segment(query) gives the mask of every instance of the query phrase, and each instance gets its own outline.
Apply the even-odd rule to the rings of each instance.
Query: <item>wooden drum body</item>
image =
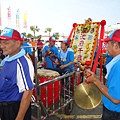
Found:
[[[60,92],[59,94],[61,87],[60,88],[61,84],[61,83],[58,79],[57,81],[47,84],[46,84],[42,86],[41,85],[41,89],[40,94],[41,92],[40,98],[44,105],[47,106],[51,106],[52,104],[57,102],[59,97]],[[44,69],[38,69],[38,78],[40,83],[46,82],[60,76],[58,72],[50,70]],[[36,89],[34,89],[33,91],[33,95],[35,96],[36,99]]]

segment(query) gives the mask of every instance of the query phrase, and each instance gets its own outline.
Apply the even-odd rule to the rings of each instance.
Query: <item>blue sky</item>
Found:
[[[70,32],[72,28],[72,24],[75,23],[84,23],[84,20],[90,17],[93,19],[93,22],[98,22],[102,20],[106,20],[106,29],[107,27],[108,26],[120,22],[120,15],[119,13],[120,9],[119,4],[120,6],[120,0],[0,0],[0,1],[2,8],[2,28],[8,25],[7,14],[7,9],[10,5],[11,7],[12,18],[11,19],[12,23],[11,27],[15,28],[15,18],[16,12],[19,7],[20,11],[20,31],[22,32],[26,31],[23,28],[23,15],[24,11],[27,11],[27,16],[28,28],[27,32],[29,32],[29,26],[36,25],[40,28],[39,34],[45,34],[44,32],[45,28],[49,27],[52,28],[52,32],[59,32],[60,34],[69,35]]]

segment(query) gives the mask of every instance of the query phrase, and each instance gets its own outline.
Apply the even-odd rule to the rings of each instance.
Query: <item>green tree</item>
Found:
[[[30,26],[30,30],[33,31],[34,37],[35,39],[35,32],[39,32],[40,28],[39,30],[38,26]]]
[[[49,36],[50,38],[50,34],[52,30],[52,28],[46,28],[44,32],[46,33],[49,32]]]
[[[29,38],[33,38],[33,35],[29,33],[28,33],[26,37]]]
[[[39,37],[40,39],[42,35],[39,35],[34,37],[38,39]]]
[[[59,39],[60,36],[59,32],[55,32],[57,33],[53,33],[53,36],[57,39]]]

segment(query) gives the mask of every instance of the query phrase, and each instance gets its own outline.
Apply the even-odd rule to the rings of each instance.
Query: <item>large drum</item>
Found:
[[[59,97],[59,93],[61,88],[61,84],[60,80],[58,80],[52,83],[50,83],[46,85],[41,86],[41,89],[40,94],[41,92],[40,98],[45,106],[51,106],[52,104],[57,102]],[[59,76],[59,73],[58,72],[46,69],[38,69],[38,78],[40,83],[46,82],[55,78]],[[33,94],[36,99],[36,87],[33,91]]]

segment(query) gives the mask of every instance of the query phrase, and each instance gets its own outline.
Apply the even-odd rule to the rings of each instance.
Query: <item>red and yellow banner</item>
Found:
[[[87,22],[89,23],[81,24],[77,24],[74,30],[74,33],[73,38],[71,43],[71,47],[74,51],[75,57],[74,55],[75,62],[79,62],[81,63],[81,67],[86,65],[92,66],[92,63],[93,59],[96,46],[96,44],[98,40],[98,36],[100,24],[100,22]],[[81,68],[83,71],[84,69],[83,67],[83,69]]]

